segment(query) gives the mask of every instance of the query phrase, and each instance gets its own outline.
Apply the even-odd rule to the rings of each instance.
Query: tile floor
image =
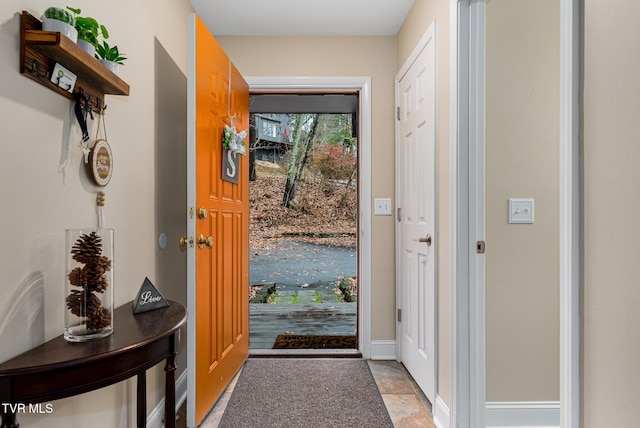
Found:
[[[403,366],[395,361],[368,361],[369,365],[391,418],[395,427],[402,428],[416,427],[429,428],[435,428],[431,417],[432,407],[420,389]],[[217,428],[237,380],[237,374],[226,390],[199,428]],[[184,426],[179,419],[177,426]],[[183,416],[183,412],[179,412],[179,416]]]

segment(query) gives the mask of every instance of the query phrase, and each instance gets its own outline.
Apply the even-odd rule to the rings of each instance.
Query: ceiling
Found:
[[[336,113],[356,113],[358,108],[358,94],[252,94],[250,98],[250,113],[325,113],[329,114]]]
[[[414,0],[190,0],[193,7],[213,35],[251,35],[256,36],[279,35],[294,36],[309,35],[380,36],[397,34]]]

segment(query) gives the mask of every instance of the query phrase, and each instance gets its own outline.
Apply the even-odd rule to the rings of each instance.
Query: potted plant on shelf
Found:
[[[59,32],[67,37],[75,43],[77,42],[77,31],[75,27],[75,18],[70,12],[64,9],[55,7],[50,7],[45,10],[42,20],[42,29],[45,31]]]
[[[107,42],[103,40],[102,44],[98,44],[96,47],[96,52],[95,57],[106,67],[113,72],[117,74],[119,64],[120,65],[124,65],[124,62],[127,58],[122,55],[119,51],[118,46],[109,46]]]
[[[109,34],[107,28],[103,25],[99,24],[95,18],[81,16],[81,9],[68,7],[66,8],[74,14],[75,22],[75,27],[77,31],[78,45],[86,51],[92,56],[94,56],[96,48],[99,44],[98,37],[102,36],[103,39],[109,39]]]

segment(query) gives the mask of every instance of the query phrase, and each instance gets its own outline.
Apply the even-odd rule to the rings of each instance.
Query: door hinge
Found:
[[[397,208],[397,221],[400,222],[401,222],[401,208]]]
[[[476,250],[477,254],[485,254],[485,250],[486,246],[485,241],[477,241],[476,244]]]
[[[401,315],[402,311],[401,309],[397,309],[397,322],[401,322],[402,320],[402,319]]]
[[[399,122],[400,118],[400,108],[398,105],[397,110],[397,119]]]

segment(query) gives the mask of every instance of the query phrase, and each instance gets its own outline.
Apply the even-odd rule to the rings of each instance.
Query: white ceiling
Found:
[[[191,0],[192,6],[213,35],[348,35],[396,35],[415,0]]]

